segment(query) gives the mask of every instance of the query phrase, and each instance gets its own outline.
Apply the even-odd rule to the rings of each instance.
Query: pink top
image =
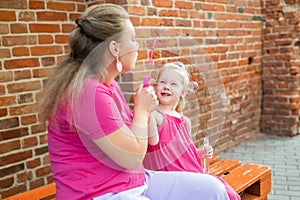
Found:
[[[71,107],[65,102],[61,103],[55,116],[49,120],[48,135],[49,152],[54,181],[56,182],[57,192],[57,199],[70,200],[80,199],[84,200],[89,199],[111,192],[117,193],[131,188],[143,185],[145,178],[144,170],[142,166],[136,170],[126,170],[120,167],[107,157],[91,140],[105,136],[118,129],[125,124],[131,126],[132,114],[126,102],[119,86],[115,81],[110,85],[93,80],[89,80],[85,86],[78,105],[73,111],[69,109]]]
[[[199,172],[203,173],[202,163],[200,159],[196,148],[191,139],[190,130],[188,123],[184,116],[180,118],[161,113],[162,112],[158,111],[164,116],[162,123],[158,130],[159,134],[159,143],[156,145],[149,145],[146,156],[143,163],[145,168],[153,170],[166,171],[186,171]]]

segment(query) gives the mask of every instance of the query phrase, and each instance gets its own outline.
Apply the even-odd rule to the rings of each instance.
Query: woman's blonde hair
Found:
[[[183,91],[184,93],[188,92],[189,84],[189,75],[185,68],[185,65],[182,63],[178,61],[171,63],[166,63],[160,70],[157,77],[157,81],[159,80],[160,76],[163,72],[174,71],[181,77],[182,77],[183,83]],[[178,103],[176,107],[176,111],[180,113],[184,111],[183,110],[185,107],[185,100],[183,95],[180,95]]]
[[[56,113],[59,103],[65,100],[69,101],[72,98],[75,81],[75,76],[77,83],[83,84],[87,78],[95,78],[102,81],[105,78],[107,65],[100,65],[96,61],[90,62],[84,62],[88,55],[95,49],[97,54],[101,58],[103,52],[99,52],[95,47],[101,45],[109,38],[119,39],[118,38],[122,36],[118,35],[124,31],[124,21],[129,19],[129,16],[125,9],[120,6],[112,4],[101,4],[92,6],[86,9],[81,18],[76,20],[77,27],[69,34],[69,45],[71,49],[71,53],[61,62],[53,76],[47,81],[41,103],[41,112],[43,120],[47,120]],[[107,42],[103,47],[108,47]],[[117,35],[117,38],[113,37]]]

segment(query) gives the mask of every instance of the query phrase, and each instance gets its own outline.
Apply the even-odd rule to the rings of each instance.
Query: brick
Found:
[[[53,10],[71,11],[75,11],[76,7],[74,3],[66,3],[60,2],[50,1],[46,3],[48,4],[47,5],[48,9]]]
[[[54,42],[53,36],[51,35],[39,35],[38,38],[38,43],[41,44],[53,44]]]
[[[16,47],[12,49],[12,55],[15,56],[28,56],[30,55],[29,48],[27,47]]]
[[[17,175],[17,182],[24,182],[30,180],[32,180],[33,176],[31,171],[24,171],[18,174]]]
[[[46,131],[46,126],[43,122],[42,124],[34,125],[31,127],[31,130],[33,134],[38,133],[40,133]]]
[[[20,92],[29,91],[37,90],[41,89],[41,82],[39,81],[29,81],[27,82],[18,82],[10,84],[7,85],[8,92],[11,93],[16,93]]]
[[[14,178],[12,176],[7,178],[1,179],[0,184],[0,188],[8,188],[12,186],[14,182]]]
[[[143,18],[141,24],[141,25],[146,26],[161,26],[162,24],[162,19],[158,18]]]
[[[40,140],[39,138],[40,144],[46,144],[48,141],[48,135],[47,134],[44,134],[40,135]]]
[[[9,197],[25,191],[26,191],[26,184],[20,184],[22,185],[18,185],[14,187],[9,189],[2,192],[1,193],[2,197]]]
[[[30,169],[33,169],[41,165],[41,161],[40,158],[36,157],[31,160],[27,161],[26,162],[26,167]]]
[[[50,66],[55,64],[55,60],[54,57],[43,57],[41,60],[42,66]]]
[[[34,102],[33,94],[32,93],[29,93],[25,94],[21,94],[17,96],[18,104],[30,103]]]
[[[75,26],[74,24],[63,24],[61,25],[62,27],[62,33],[69,33],[74,30]]]
[[[20,11],[19,14],[19,21],[24,21],[28,22],[32,21],[36,21],[35,17],[35,13],[30,11]]]
[[[24,105],[12,107],[9,108],[9,111],[10,115],[15,116],[19,115],[28,114],[36,112],[37,106],[36,104],[27,104],[29,105]]]
[[[44,156],[43,160],[43,164],[46,165],[50,165],[50,158],[49,154],[48,154]]]
[[[10,164],[22,161],[28,159],[32,157],[32,151],[30,150],[26,150],[28,151],[25,151],[14,153],[8,155],[2,156],[0,158],[0,166],[4,166]]]
[[[165,1],[157,0],[153,0],[152,3],[154,7],[166,7],[171,8],[172,6],[172,0],[163,0]]]
[[[27,125],[36,123],[37,121],[36,115],[30,115],[28,116],[22,116],[21,119],[21,124],[23,125]]]
[[[1,131],[0,129],[0,136],[1,134],[0,141],[2,141],[7,140],[15,138],[19,138],[25,136],[29,134],[28,130],[29,129],[25,127],[25,128],[12,129],[5,131]]]
[[[16,23],[18,24],[12,24],[10,25],[11,29],[11,33],[16,33],[14,34],[23,33],[28,33],[27,25],[26,24],[22,24]]]
[[[68,39],[69,35],[56,35],[55,38],[55,42],[58,44],[67,44],[68,43]]]
[[[36,146],[38,143],[37,137],[35,136],[31,136],[33,137],[25,138],[22,140],[22,147],[25,148]]]
[[[39,66],[39,62],[38,58],[24,58],[22,59],[6,60],[4,63],[4,67],[7,69],[26,68],[31,67],[35,67]]]
[[[3,36],[2,38],[3,46],[9,46],[26,45],[32,45],[37,43],[36,37],[34,36]]]
[[[14,141],[5,142],[1,142],[0,145],[0,154],[2,154],[15,150],[19,150],[21,148],[20,141],[18,140],[12,140]]]
[[[15,11],[6,11],[0,10],[0,21],[16,21],[16,16]]]
[[[47,154],[48,152],[48,146],[43,146],[45,147],[40,147],[35,149],[34,151],[36,156],[39,155]]]
[[[175,20],[175,24],[176,26],[191,27],[192,25],[190,20]]]
[[[128,6],[127,12],[130,14],[138,15],[143,16],[147,13],[146,12],[145,7],[139,6],[130,6],[129,8]]]
[[[0,108],[0,118],[3,117],[7,116],[8,113],[7,108]]]
[[[193,9],[193,2],[187,2],[179,1],[175,1],[175,7],[181,9]]]
[[[33,71],[33,77],[35,78],[39,78],[48,77],[54,73],[55,72],[55,68],[44,68],[40,69],[37,69]]]
[[[4,177],[4,176],[16,174],[18,172],[24,170],[24,163],[20,163],[22,164],[13,165],[15,166],[5,167],[7,168],[1,167],[0,170],[0,178]]]
[[[12,72],[6,71],[0,71],[0,82],[8,82],[13,80],[13,76]]]
[[[41,187],[41,186],[45,185],[44,179],[42,178],[38,179],[35,179],[30,182],[30,190],[34,189],[35,188]]]
[[[32,75],[30,70],[17,70],[19,71],[14,71],[14,80],[18,81],[16,80],[28,79],[32,78]]]
[[[51,174],[51,170],[50,166],[46,166],[41,168],[40,168],[36,170],[36,176],[38,177],[42,177],[46,175],[50,175]]]
[[[64,13],[60,12],[56,12],[42,11],[43,12],[39,12],[35,13],[37,14],[37,20],[40,21],[66,21],[67,19],[67,13],[63,12]]]
[[[81,14],[75,13],[71,13],[69,16],[69,20],[75,23],[75,20],[81,17]]]
[[[4,97],[0,97],[0,107],[5,106],[10,106],[16,104],[16,97],[14,96],[2,96]]]
[[[0,24],[0,34],[5,34],[9,33],[9,28],[8,24]],[[1,56],[1,52],[0,54]]]
[[[29,9],[44,9],[45,7],[45,2],[44,1],[40,1],[30,0],[29,3]]]
[[[60,32],[60,29],[59,24],[37,24],[31,23],[33,24],[29,24],[29,28],[32,33],[51,33]]]
[[[9,117],[11,118],[1,119],[0,122],[0,130],[8,129],[16,127],[20,126],[19,125],[19,121],[18,117]],[[1,158],[0,160],[1,162]]]
[[[60,46],[36,46],[31,48],[31,52],[33,56],[49,55],[58,54],[62,54],[63,52],[62,47]]]
[[[0,8],[11,9],[26,9],[27,7],[27,0],[13,0],[15,1],[7,0],[1,0],[0,3]]]

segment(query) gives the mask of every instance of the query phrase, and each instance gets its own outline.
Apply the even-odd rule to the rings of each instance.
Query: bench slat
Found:
[[[209,173],[216,176],[221,176],[231,171],[237,167],[241,165],[241,161],[229,159],[225,159],[216,162],[211,165],[210,165],[209,169]]]
[[[55,199],[56,191],[55,183],[50,183],[52,184],[44,185],[44,186],[33,189],[19,194],[2,199],[4,200],[53,200]]]

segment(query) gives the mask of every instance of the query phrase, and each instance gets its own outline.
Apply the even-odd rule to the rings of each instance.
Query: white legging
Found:
[[[205,174],[189,172],[164,172],[152,171],[146,170],[146,180],[145,185],[118,193],[109,193],[93,199],[96,200],[152,200],[228,200],[229,198],[225,189],[224,185],[216,178],[212,176]]]

